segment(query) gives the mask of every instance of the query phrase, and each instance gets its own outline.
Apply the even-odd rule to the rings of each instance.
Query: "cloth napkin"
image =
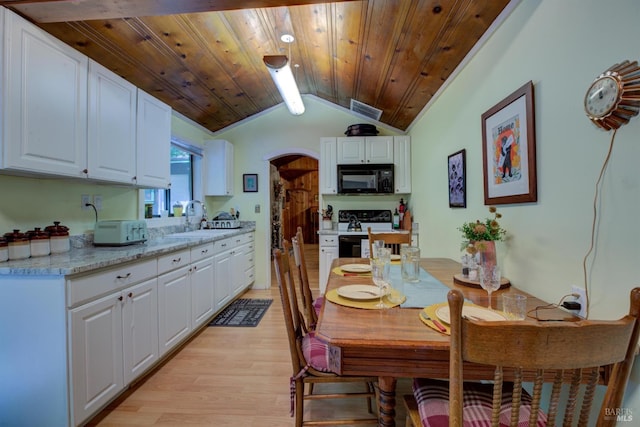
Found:
[[[394,288],[402,290],[406,297],[406,301],[400,305],[404,308],[423,308],[433,304],[447,302],[447,294],[450,289],[445,285],[420,267],[419,282],[414,283],[406,282],[403,283],[401,275],[401,266],[392,264],[390,267],[389,280]]]

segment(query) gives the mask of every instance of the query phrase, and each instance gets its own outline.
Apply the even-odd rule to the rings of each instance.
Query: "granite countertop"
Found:
[[[80,248],[72,248],[69,252],[40,257],[33,257],[21,260],[11,260],[0,263],[0,275],[14,275],[63,276],[77,274],[112,266],[127,262],[156,256],[241,234],[255,231],[255,226],[245,226],[239,229],[219,230],[204,230],[193,232],[177,233],[151,239],[144,243],[117,247],[102,247],[88,246]]]

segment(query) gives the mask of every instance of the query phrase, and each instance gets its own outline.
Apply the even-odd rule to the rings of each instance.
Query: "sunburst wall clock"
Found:
[[[640,111],[640,69],[636,60],[632,62],[626,60],[620,63],[615,64],[598,76],[589,87],[584,99],[584,108],[589,119],[596,125],[605,130],[614,130],[625,124]]]

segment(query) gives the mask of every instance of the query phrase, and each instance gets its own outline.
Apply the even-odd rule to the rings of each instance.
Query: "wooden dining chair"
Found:
[[[368,227],[369,251],[369,257],[372,257],[373,251],[373,242],[376,240],[384,240],[385,246],[391,249],[391,253],[396,255],[400,253],[400,245],[403,243],[407,243],[411,246],[411,240],[412,234],[411,230],[402,230],[395,232],[372,232],[370,227]]]
[[[336,374],[329,369],[329,345],[316,337],[313,331],[305,332],[304,321],[299,311],[295,285],[293,279],[289,254],[287,250],[274,249],[274,262],[281,299],[293,371],[290,379],[291,401],[291,415],[295,417],[295,426],[300,427],[310,425],[339,425],[362,424],[378,424],[378,419],[374,412],[372,402],[377,395],[374,387],[377,377],[344,376]],[[366,398],[370,417],[354,417],[346,419],[338,419],[330,413],[331,417],[323,420],[304,420],[304,400],[340,399],[341,398]],[[336,383],[340,384],[361,383],[364,391],[334,391],[330,393],[320,394],[311,391],[311,385],[320,383]],[[290,247],[289,241],[283,242],[285,248]],[[313,413],[322,414],[322,410]],[[305,390],[307,383],[309,387]]]
[[[325,297],[320,296],[314,300],[310,286],[305,256],[303,232],[301,227],[298,227],[296,235],[292,239],[291,246],[292,244],[295,263],[298,275],[298,280],[303,307],[306,318],[307,324],[310,329],[314,329],[317,322],[319,311]]]
[[[589,425],[596,385],[605,384],[606,390],[595,423],[598,427],[616,426],[617,415],[624,411],[622,400],[638,345],[640,307],[640,287],[631,291],[630,313],[617,321],[582,320],[574,322],[473,321],[462,317],[463,295],[457,290],[449,291],[448,298],[451,320],[450,380],[446,381],[415,379],[413,385],[414,395],[404,396],[408,406],[407,426],[447,425],[456,427],[470,425],[517,426]],[[463,366],[465,362],[494,366],[493,384],[464,382]],[[525,381],[533,381],[529,384],[530,394],[522,386]],[[543,399],[543,384],[548,384],[546,390],[549,396]],[[562,415],[563,422],[556,421]]]

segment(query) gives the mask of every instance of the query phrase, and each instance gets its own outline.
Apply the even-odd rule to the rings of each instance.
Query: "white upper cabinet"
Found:
[[[89,64],[88,95],[88,177],[131,184],[136,174],[136,110],[137,90],[135,86],[101,65],[90,59]]]
[[[212,196],[231,196],[234,192],[234,185],[233,181],[234,173],[234,152],[233,145],[229,142],[225,140],[211,140],[206,142],[205,147],[204,159],[205,163],[205,195]]]
[[[320,194],[337,194],[337,143],[335,137],[323,137],[320,141],[320,162],[319,164]]]
[[[411,142],[409,136],[396,136],[393,138],[394,154],[394,178],[395,194],[407,194],[411,193]]]
[[[139,186],[158,188],[168,188],[170,184],[171,113],[172,108],[138,88],[137,101],[137,129],[136,174],[135,183]]]
[[[387,136],[377,136],[373,137],[343,137],[337,138],[337,164],[361,164],[365,163],[380,164],[388,164],[393,163],[393,156],[394,152],[393,143],[393,137]]]
[[[58,40],[9,10],[4,11],[4,70],[6,74],[3,79],[2,96],[4,120],[2,160],[2,167],[6,169],[78,177],[85,177],[87,126],[87,76],[88,60],[85,55]]]

